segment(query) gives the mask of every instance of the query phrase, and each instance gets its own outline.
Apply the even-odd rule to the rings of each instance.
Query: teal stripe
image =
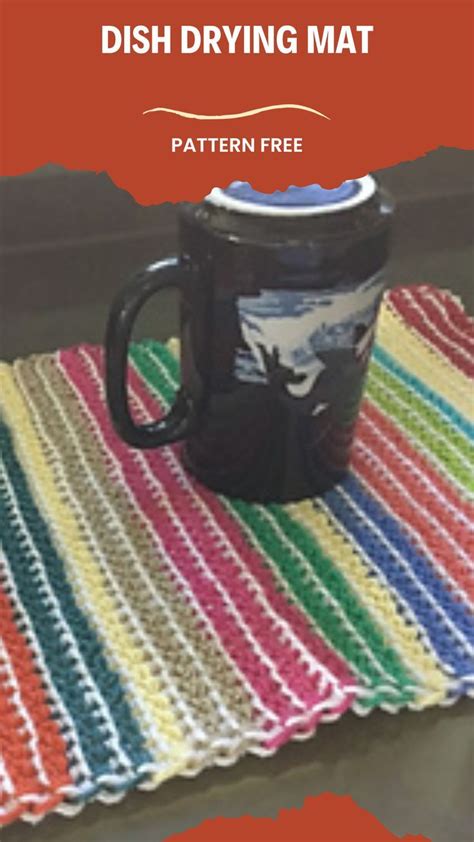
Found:
[[[106,703],[120,738],[120,744],[133,769],[151,759],[140,730],[130,710],[118,674],[110,668],[97,635],[76,602],[61,559],[55,547],[48,528],[35,503],[25,474],[16,456],[10,431],[4,423],[0,422],[0,450],[5,471],[10,481],[16,502],[34,546],[34,551],[29,548],[26,537],[15,516],[7,487],[0,481],[0,519],[2,543],[20,599],[29,617],[53,683],[71,718],[85,759],[95,780],[100,776],[127,772],[127,788],[139,777],[132,772],[118,768],[119,759],[110,743],[111,737],[110,726],[104,718],[96,702],[80,689],[81,682],[75,656],[66,641],[59,637],[55,619],[43,595],[41,583],[35,577],[32,566],[32,553],[37,552],[51,588],[86,668]],[[87,783],[76,780],[78,786]]]
[[[402,366],[384,349],[380,345],[376,344],[373,349],[373,359],[395,376],[404,384],[415,391],[419,397],[420,397],[441,414],[448,423],[458,428],[460,432],[470,439],[474,439],[474,425],[462,415],[447,401],[441,396],[432,390],[417,377]]]
[[[368,707],[386,701],[405,704],[413,698],[414,680],[405,670],[395,651],[390,647],[353,590],[339,571],[316,543],[310,533],[288,516],[283,507],[275,505],[264,507],[270,517],[270,523],[265,516],[261,507],[222,498],[222,502],[238,520],[252,542],[271,561],[279,576],[285,581],[301,608],[306,612],[329,642],[342,656],[373,692],[367,702]],[[137,370],[148,384],[168,405],[173,399],[179,376],[179,364],[173,355],[165,348],[151,341],[131,347],[131,359]],[[324,592],[324,587],[339,606],[342,613],[356,629],[370,652],[376,655],[376,664],[372,661],[349,627]],[[314,576],[309,575],[297,551],[302,553]],[[285,533],[288,543],[281,538],[277,526]],[[157,362],[163,366],[170,379],[163,375]],[[381,690],[381,683],[387,686]]]

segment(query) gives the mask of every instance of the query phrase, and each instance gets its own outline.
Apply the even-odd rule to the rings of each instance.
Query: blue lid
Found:
[[[248,213],[291,216],[317,214],[345,209],[361,203],[366,200],[375,192],[375,180],[369,175],[362,178],[345,181],[336,188],[327,189],[315,184],[300,187],[292,185],[283,191],[277,190],[268,194],[253,189],[249,182],[235,181],[225,188],[214,188],[205,200],[228,209]]]
[[[316,184],[307,185],[302,187],[291,185],[284,191],[277,191],[267,194],[254,190],[248,182],[235,181],[222,191],[226,196],[254,204],[285,207],[297,207],[318,206],[343,201],[356,195],[361,190],[358,180],[344,181],[338,188],[326,189]]]

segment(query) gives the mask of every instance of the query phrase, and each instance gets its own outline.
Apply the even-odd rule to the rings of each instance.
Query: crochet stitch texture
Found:
[[[450,704],[474,688],[473,409],[470,379],[474,372],[474,326],[455,297],[425,285],[394,290],[385,297],[348,476],[324,497],[288,505],[254,505],[218,496],[195,482],[182,468],[177,446],[148,452],[129,449],[112,430],[104,400],[101,348],[84,345],[0,366],[0,825],[20,817],[34,821],[53,809],[72,815],[94,797],[112,803],[134,786],[152,788],[173,775],[193,775],[206,766],[232,764],[242,753],[269,754],[290,739],[311,736],[320,722],[338,719],[349,707],[362,715],[379,706],[389,711]],[[180,377],[176,345],[145,341],[131,348],[130,394],[136,416],[147,421],[170,406]]]

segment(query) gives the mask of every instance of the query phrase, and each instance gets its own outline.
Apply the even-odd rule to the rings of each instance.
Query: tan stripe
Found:
[[[153,678],[143,655],[113,609],[109,594],[104,590],[92,555],[71,508],[65,504],[63,492],[46,452],[41,445],[31,412],[31,404],[18,387],[11,365],[0,364],[0,402],[2,411],[9,426],[14,433],[15,449],[28,475],[32,492],[42,513],[53,525],[52,536],[73,560],[62,557],[75,588],[74,573],[71,568],[80,572],[90,605],[90,619],[98,618],[102,627],[107,629],[106,649],[114,665],[124,677],[140,686],[139,700],[128,698],[140,722],[150,751],[160,762],[160,769],[152,775],[155,783],[184,769],[189,752],[175,717],[158,681]]]
[[[90,533],[89,537],[101,551],[122,592],[156,652],[160,654],[178,693],[177,703],[183,700],[192,716],[187,718],[174,707],[187,740],[194,741],[196,725],[208,733],[205,739],[207,751],[209,738],[229,736],[229,716],[219,711],[219,699],[233,716],[240,733],[252,723],[252,713],[250,701],[230,663],[214,642],[203,635],[178,589],[160,565],[156,545],[148,531],[131,496],[109,476],[105,462],[106,450],[91,433],[90,425],[80,410],[81,405],[73,389],[49,358],[43,357],[36,365],[53,390],[78,438],[79,445],[72,439],[58,410],[45,392],[28,363],[22,363],[22,377],[49,433],[59,443],[65,468],[77,499],[85,512]],[[201,661],[192,659],[184,650],[163,607],[149,590],[139,573],[138,559],[163,600],[171,609],[175,620],[193,651]],[[89,477],[78,461],[78,446],[100,488],[100,493],[94,490]],[[112,509],[116,519],[112,526],[107,503]]]

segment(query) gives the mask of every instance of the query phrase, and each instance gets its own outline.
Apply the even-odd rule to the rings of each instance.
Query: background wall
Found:
[[[28,175],[0,179],[0,356],[7,359],[82,341],[101,342],[109,305],[116,289],[140,266],[176,250],[176,209],[171,203],[146,208],[137,205],[129,194],[118,189],[105,174],[67,171],[59,167],[48,166]],[[474,153],[455,149],[439,149],[418,160],[380,171],[376,175],[395,197],[398,208],[395,227],[392,257],[388,272],[390,284],[427,282],[450,288],[461,295],[470,311],[474,309],[473,269],[474,263],[473,229],[474,217]],[[176,331],[176,303],[172,292],[162,295],[148,306],[137,327],[137,334],[164,338]]]

